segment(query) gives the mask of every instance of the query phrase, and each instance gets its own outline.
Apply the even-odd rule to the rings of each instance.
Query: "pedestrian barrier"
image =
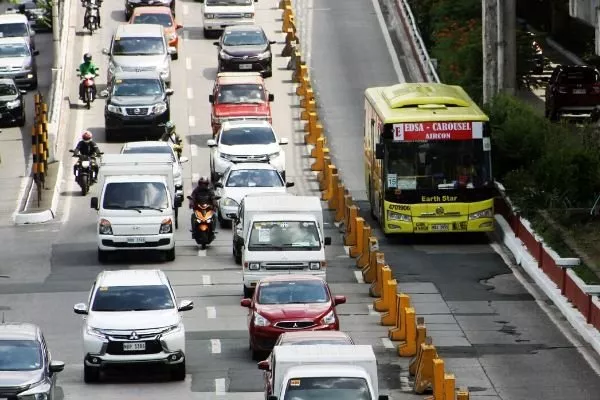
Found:
[[[397,296],[396,305],[396,314],[397,314],[395,327],[389,329],[388,335],[391,340],[397,341],[401,341],[406,340],[407,334],[407,321],[406,310],[411,307],[410,297],[403,293],[396,294],[396,298]]]
[[[361,254],[362,250],[364,237],[363,236],[365,221],[362,217],[357,217],[355,220],[355,224],[356,228],[355,233],[355,244],[350,247],[349,254],[351,258],[357,258]]]
[[[32,129],[32,176],[37,188],[37,199],[39,207],[42,198],[42,194],[45,187],[45,180],[47,173],[49,156],[48,135],[48,107],[45,102],[42,94],[39,92],[34,95],[34,123]]]
[[[367,283],[372,284],[377,278],[378,269],[383,267],[385,264],[385,260],[384,253],[379,251],[372,251],[370,255],[370,262],[369,267],[362,270],[363,280]],[[376,242],[372,246],[378,249],[378,243]]]

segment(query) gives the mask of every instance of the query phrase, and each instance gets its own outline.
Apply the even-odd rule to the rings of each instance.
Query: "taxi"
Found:
[[[163,26],[167,36],[169,47],[175,47],[176,51],[171,58],[175,61],[178,57],[178,50],[179,36],[177,31],[183,29],[183,26],[175,21],[170,8],[165,6],[149,6],[147,7],[139,7],[134,9],[129,22],[131,24],[155,24]]]

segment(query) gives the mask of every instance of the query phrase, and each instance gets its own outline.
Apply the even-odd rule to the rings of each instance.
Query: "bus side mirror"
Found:
[[[384,158],[384,145],[382,144],[376,144],[375,151],[375,158],[379,160],[385,159]]]

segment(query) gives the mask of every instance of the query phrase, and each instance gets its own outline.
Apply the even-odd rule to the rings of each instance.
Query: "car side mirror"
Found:
[[[244,298],[246,299],[242,299],[240,303],[242,307],[249,308],[251,307],[251,302],[253,301],[249,298]]]
[[[334,305],[336,305],[336,306],[341,304],[345,304],[346,302],[346,297],[344,296],[334,296]]]
[[[218,146],[217,145],[216,141],[214,139],[210,139],[208,140],[207,141],[207,146],[211,148],[214,147]]]
[[[38,52],[40,51],[36,49],[37,50],[33,50],[32,54],[34,55],[32,56],[37,56],[41,53]]]
[[[188,311],[193,309],[194,305],[193,301],[189,300],[182,300],[179,305],[178,307],[178,311],[182,312],[184,311]]]
[[[209,96],[209,103],[214,104],[214,96],[215,95],[211,94]]]
[[[257,363],[257,365],[259,370],[268,371],[270,370],[270,364],[268,360],[263,360]]]
[[[174,90],[170,88],[169,88],[165,90],[165,94],[168,96],[172,96],[174,94]]]
[[[103,48],[102,50],[102,54],[107,55],[109,55],[109,50],[107,48]]]
[[[223,184],[220,182],[216,182],[214,185],[215,188],[223,188]]]
[[[87,315],[88,313],[88,308],[86,304],[84,303],[77,303],[79,304],[75,304],[73,309],[76,314],[83,315]]]
[[[269,94],[268,96],[268,100],[269,102],[273,102],[275,98],[274,99],[274,94]]]
[[[232,220],[236,220],[237,222],[238,218],[238,217],[237,213],[234,212],[226,214],[226,216],[232,219]]]
[[[220,47],[220,43],[218,42],[213,42],[213,45],[218,47],[219,45]]]
[[[32,36],[32,37],[36,35],[36,32],[33,30],[30,31],[30,36]]]
[[[98,208],[98,198],[96,197],[92,197],[90,200],[90,207],[93,209],[98,210],[99,206]]]
[[[190,160],[187,157],[183,156],[182,155],[179,159],[179,162],[182,163],[186,163]]]
[[[183,29],[183,25],[179,24],[176,25],[176,30],[178,30]]]
[[[324,244],[327,246],[331,245],[332,240],[331,237],[325,237],[324,240]]]
[[[287,145],[289,141],[288,138],[281,138],[279,142],[280,145]]]
[[[270,41],[268,42],[272,45],[276,44],[276,41]]]
[[[108,98],[109,92],[109,91],[105,89],[100,92],[100,97],[106,98],[107,96]]]
[[[384,145],[380,143],[377,143],[375,147],[375,158],[379,160],[383,160],[385,152],[384,151]]]
[[[61,361],[51,361],[49,365],[49,369],[51,373],[57,373],[63,371],[65,366],[65,363]]]
[[[295,183],[293,182],[286,182],[286,188],[293,187],[295,186]]]
[[[28,93],[27,92],[26,90],[19,90],[20,93],[24,95]]]

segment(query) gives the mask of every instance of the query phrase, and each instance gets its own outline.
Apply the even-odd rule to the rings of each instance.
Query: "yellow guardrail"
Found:
[[[48,138],[48,106],[45,102],[42,94],[39,92],[34,95],[34,123],[32,127],[32,176],[37,188],[37,194],[38,206],[42,199],[42,195],[45,184],[48,168],[49,153]]]

